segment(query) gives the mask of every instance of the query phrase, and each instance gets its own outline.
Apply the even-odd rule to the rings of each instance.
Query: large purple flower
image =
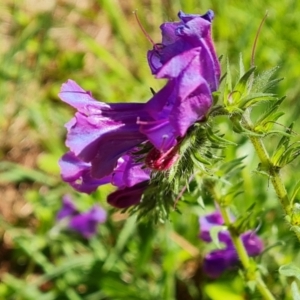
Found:
[[[70,196],[66,195],[63,198],[63,205],[61,209],[57,215],[57,221],[67,220],[67,224],[68,228],[77,232],[86,238],[90,238],[97,233],[97,227],[99,223],[104,223],[106,219],[106,213],[104,209],[97,205],[94,205],[89,211],[82,213],[78,211]]]
[[[210,252],[204,257],[204,261],[203,266],[204,270],[209,277],[215,278],[219,277],[224,271],[238,265],[239,259],[231,239],[229,232],[226,230],[221,230],[218,235],[219,241],[225,244],[225,248],[221,249],[214,250]],[[223,219],[219,211],[203,216],[199,218],[200,230],[200,238],[206,242],[212,242],[210,234],[212,227],[217,226],[224,225]],[[262,252],[263,248],[263,244],[262,240],[258,237],[254,231],[247,231],[240,236],[244,245],[249,256],[253,257],[258,255]]]
[[[74,81],[69,80],[62,86],[59,97],[77,110],[74,117],[65,125],[68,131],[66,144],[70,151],[64,155],[60,161],[62,178],[78,191],[90,193],[102,184],[111,183],[120,189],[108,198],[108,202],[118,207],[126,207],[139,202],[145,187],[150,177],[150,168],[158,171],[165,170],[171,167],[179,157],[178,152],[180,142],[188,130],[195,122],[204,121],[206,115],[212,104],[212,92],[216,90],[219,83],[220,69],[211,38],[211,22],[214,14],[210,11],[205,15],[187,15],[181,12],[179,14],[180,22],[165,23],[161,26],[162,32],[162,43],[155,45],[153,50],[148,52],[148,61],[153,74],[158,78],[166,78],[169,82],[146,103],[117,103],[109,104],[95,100],[90,92],[83,89]],[[146,146],[150,149],[148,154],[144,154],[144,161],[134,154],[137,149]]]

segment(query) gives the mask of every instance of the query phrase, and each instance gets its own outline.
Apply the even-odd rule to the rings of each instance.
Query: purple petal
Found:
[[[200,232],[200,237],[203,241],[210,242],[212,241],[210,234],[210,232],[213,226],[219,225],[223,225],[224,223],[224,221],[220,212],[218,211],[213,212],[213,213],[202,216],[199,218]]]
[[[166,86],[153,96],[153,97],[147,104],[147,109],[149,113],[155,121],[141,123],[140,131],[145,134],[153,145],[159,150],[166,151],[176,144],[176,138],[184,136],[191,125],[200,120],[206,115],[212,104],[212,98],[210,89],[207,83],[198,70],[201,68],[199,57],[200,48],[196,48],[170,59],[160,70],[156,77],[170,79]]]
[[[97,230],[97,224],[105,222],[106,218],[106,212],[100,207],[95,205],[90,211],[83,213],[77,215],[71,218],[69,225],[69,228],[77,232],[86,238],[89,238],[96,234]]]
[[[204,257],[203,266],[204,271],[209,277],[213,278],[217,278],[226,270],[234,266],[238,263],[238,258],[234,250],[230,250],[222,249],[220,250],[216,250],[209,253]]]
[[[100,179],[93,178],[91,175],[91,163],[86,163],[81,160],[75,156],[72,152],[68,152],[63,155],[59,162],[61,170],[61,175],[64,181],[69,183],[72,187],[78,191],[86,193],[90,193],[94,191],[101,185],[109,183],[111,180],[111,176],[106,176]]]
[[[138,204],[140,202],[142,195],[144,191],[148,185],[148,181],[145,181],[138,184],[128,188],[120,189],[110,194],[107,199],[108,203],[113,206],[119,208],[126,208],[130,206]]]
[[[179,15],[181,22],[169,23],[165,23],[161,26],[162,34],[162,46],[157,45],[154,49],[148,52],[148,59],[149,65],[153,74],[157,74],[164,65],[172,58],[185,52],[188,52],[195,48],[201,47],[201,53],[199,59],[201,67],[198,71],[205,79],[210,87],[211,91],[217,90],[219,84],[220,74],[220,67],[211,36],[211,23],[213,16],[213,12],[209,11],[208,13],[202,16],[198,15],[191,15],[180,12]],[[178,67],[179,72],[181,67],[185,67],[182,65]]]
[[[56,217],[58,221],[66,217],[69,217],[77,213],[78,212],[75,205],[72,200],[70,196],[68,195],[64,195],[63,198],[63,203],[62,207],[59,212],[58,212]]]
[[[151,123],[141,125],[140,131],[147,136],[148,139],[155,148],[159,150],[165,152],[177,144],[175,132],[168,119],[162,119]]]
[[[113,175],[112,176],[112,184],[120,188],[129,187],[131,187],[139,183],[150,179],[150,170],[145,168],[143,168],[143,164],[141,163],[136,163],[133,158],[129,155],[124,155],[126,156],[121,157],[118,162],[118,166],[114,171]]]
[[[182,75],[177,79],[178,93],[176,100],[174,102],[174,106],[171,112],[169,117],[170,123],[174,129],[177,135],[184,136],[189,127],[197,121],[202,119],[206,115],[212,104],[212,98],[210,90],[208,85],[200,73],[195,72],[194,68],[198,66],[198,58],[194,56],[194,58],[186,68]]]
[[[263,250],[264,247],[263,242],[256,234],[254,231],[248,231],[242,235],[242,240],[245,247],[249,256],[256,256],[260,254]]]
[[[146,140],[146,136],[139,131],[140,126],[136,123],[139,119],[147,121],[151,119],[145,109],[145,104],[138,103],[110,104],[99,102],[92,98],[91,93],[85,91],[72,80],[68,80],[63,86],[59,95],[62,100],[75,107],[78,111],[73,119],[66,125],[68,132],[66,144],[75,155],[86,162],[91,162],[91,167],[92,177],[101,178],[110,174],[116,165],[118,158],[133,148]]]

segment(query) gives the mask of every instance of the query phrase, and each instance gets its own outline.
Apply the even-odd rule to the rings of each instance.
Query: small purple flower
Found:
[[[94,205],[89,211],[81,213],[77,209],[70,196],[66,195],[63,198],[63,205],[61,209],[57,215],[57,220],[60,221],[66,219],[68,223],[68,228],[77,232],[87,239],[95,235],[97,231],[97,225],[100,223],[104,223],[106,219],[106,213],[104,209],[97,205]]]
[[[221,230],[218,235],[219,241],[225,244],[225,248],[211,251],[204,258],[203,266],[204,270],[210,277],[215,278],[219,277],[224,271],[238,265],[239,259],[231,239],[229,232],[226,230]],[[217,211],[210,214],[203,216],[199,218],[200,230],[200,237],[203,241],[208,242],[212,242],[210,231],[213,226],[217,226],[224,225],[224,222],[220,212]],[[258,237],[254,231],[247,231],[240,236],[244,245],[249,256],[252,257],[259,255],[262,251],[264,246],[262,240]]]

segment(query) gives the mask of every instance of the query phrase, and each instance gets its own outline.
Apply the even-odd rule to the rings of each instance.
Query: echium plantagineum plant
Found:
[[[220,63],[212,40],[211,29],[214,13],[210,11],[203,15],[178,13],[179,21],[163,23],[161,27],[163,41],[153,44],[153,49],[148,51],[147,58],[151,72],[158,79],[168,79],[161,90],[154,92],[151,98],[145,103],[108,103],[95,100],[90,92],[85,90],[71,79],[62,85],[59,97],[77,110],[73,119],[66,124],[67,132],[66,146],[70,149],[60,160],[62,179],[79,192],[93,193],[99,186],[110,183],[118,188],[108,196],[108,203],[115,207],[137,214],[139,218],[146,218],[154,220],[166,219],[172,210],[178,210],[177,201],[196,183],[201,194],[208,194],[215,204],[218,212],[200,218],[200,237],[207,242],[215,242],[221,247],[205,255],[204,268],[210,277],[217,278],[227,269],[241,267],[243,271],[243,278],[260,293],[263,299],[275,299],[263,280],[254,257],[260,254],[264,248],[264,244],[250,221],[251,206],[245,215],[233,217],[232,211],[234,197],[240,194],[240,181],[236,181],[243,167],[243,158],[237,157],[233,160],[226,160],[224,147],[239,147],[234,143],[225,139],[214,121],[220,115],[225,115],[232,126],[234,132],[249,139],[260,161],[257,172],[267,175],[273,186],[291,228],[300,240],[300,215],[299,204],[293,203],[300,186],[296,186],[289,196],[280,176],[281,169],[295,159],[300,153],[299,144],[290,142],[293,135],[292,126],[287,127],[286,131],[275,130],[274,125],[283,114],[278,109],[284,98],[279,98],[269,90],[280,80],[272,79],[275,69],[256,75],[254,63],[254,46],[251,68],[246,72],[240,59],[240,70],[236,84],[232,84],[229,63],[221,78]],[[279,142],[271,156],[264,147],[264,138],[270,134],[280,135]],[[251,113],[252,108],[266,101],[270,102],[267,110],[254,120]],[[218,234],[212,237],[211,229],[217,226]],[[294,284],[293,291],[297,294],[297,288]],[[281,271],[287,272],[288,266]]]

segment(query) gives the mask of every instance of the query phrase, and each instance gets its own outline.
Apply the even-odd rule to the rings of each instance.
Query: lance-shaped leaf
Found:
[[[257,67],[252,67],[241,77],[235,86],[233,90],[234,94],[233,92],[232,97],[234,101],[234,103],[239,103],[241,99],[242,96],[249,93],[248,88],[248,81],[250,77],[254,72],[256,68]]]
[[[245,109],[258,103],[258,102],[265,101],[275,101],[279,99],[273,94],[261,93],[252,93],[244,97],[242,97],[238,106],[242,109]]]
[[[275,86],[278,82],[282,80],[282,78],[278,79],[275,79],[271,80],[271,78],[275,73],[278,69],[280,67],[275,67],[271,69],[263,72],[257,76],[255,77],[252,88],[252,92],[265,92]]]

